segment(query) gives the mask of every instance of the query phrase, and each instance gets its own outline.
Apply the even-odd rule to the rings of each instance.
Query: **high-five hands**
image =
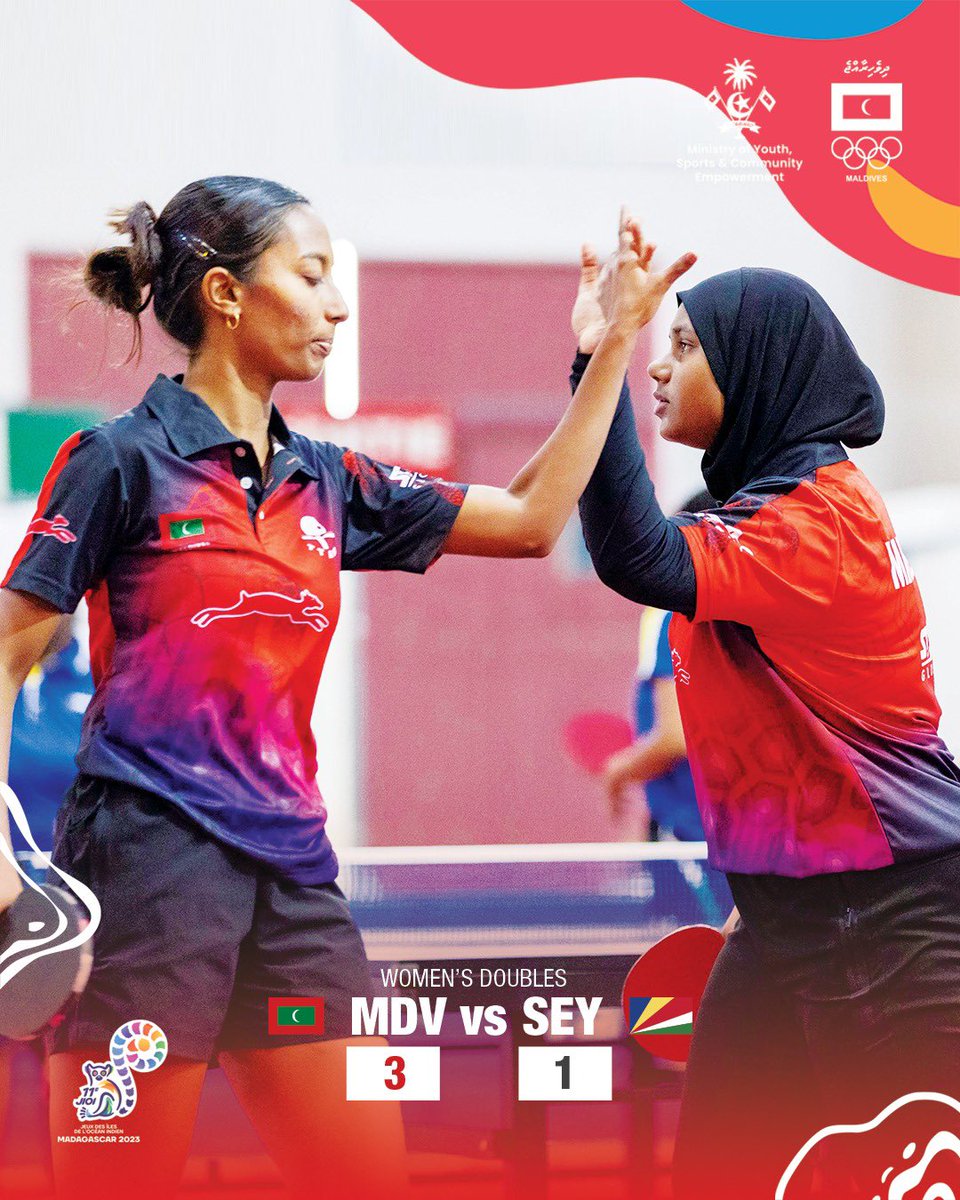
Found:
[[[650,269],[656,244],[644,240],[639,224],[624,206],[619,213],[618,250],[601,268],[595,248],[587,243],[582,247],[580,281],[571,316],[571,323],[581,351],[593,354],[608,326],[618,325],[630,330],[639,329],[651,320],[667,291],[696,261],[696,254],[686,253],[662,272]]]

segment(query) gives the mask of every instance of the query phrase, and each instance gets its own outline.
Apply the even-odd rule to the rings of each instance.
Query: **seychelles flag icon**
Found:
[[[631,997],[629,1003],[630,1035],[691,1035],[693,1030],[693,1001],[691,997]]]
[[[296,1035],[304,1033],[322,1033],[324,1028],[324,999],[319,997],[269,997],[268,1002],[268,1034],[273,1035]]]

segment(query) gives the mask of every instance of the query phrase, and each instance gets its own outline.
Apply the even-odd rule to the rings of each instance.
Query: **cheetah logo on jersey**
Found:
[[[221,607],[208,607],[194,614],[190,622],[201,628],[206,628],[216,620],[257,615],[287,619],[294,624],[308,625],[320,633],[329,626],[329,620],[323,614],[324,605],[314,594],[304,589],[297,598],[269,591],[257,592],[240,591],[239,597],[233,605]]]
[[[77,541],[76,535],[68,529],[69,520],[59,513],[52,520],[42,517],[36,517],[27,528],[27,533],[53,537],[64,545]]]
[[[673,649],[671,655],[674,676],[676,683],[687,685],[690,683],[690,674],[682,665],[682,660],[678,651]]]
[[[305,515],[300,519],[301,539],[306,541],[308,551],[316,550],[331,560],[337,555],[336,547],[332,543],[336,535],[324,527],[315,516]]]

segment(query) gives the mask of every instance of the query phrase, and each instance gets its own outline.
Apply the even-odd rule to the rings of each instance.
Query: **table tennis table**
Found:
[[[733,907],[725,877],[707,867],[705,843],[652,842],[378,847],[349,848],[338,852],[341,885],[360,929],[370,963],[375,991],[383,987],[383,969],[396,967],[458,967],[441,987],[410,986],[406,995],[446,994],[451,1012],[460,1004],[498,1003],[508,1011],[509,1027],[501,1086],[507,1110],[506,1127],[481,1136],[467,1128],[458,1139],[442,1104],[410,1104],[417,1111],[411,1144],[422,1149],[436,1143],[438,1129],[443,1146],[503,1158],[517,1193],[534,1200],[547,1196],[547,1104],[517,1101],[517,1046],[524,1043],[518,1014],[526,997],[544,990],[524,985],[483,986],[481,969],[551,968],[565,971],[564,996],[601,996],[605,1008],[618,1013],[624,980],[635,959],[662,937],[683,925],[702,923],[720,927]],[[651,1103],[657,1087],[666,1081],[676,1092],[677,1072],[662,1072],[640,1047],[628,1046],[622,1014],[612,1028],[610,1039],[630,1051],[630,1081],[613,1096],[631,1106],[633,1138],[626,1165],[635,1181],[652,1169]],[[19,854],[21,862],[36,878],[43,878],[43,861],[33,854]]]
[[[547,1195],[547,1104],[517,1101],[517,1047],[524,1042],[518,1013],[526,997],[544,990],[528,986],[481,986],[481,969],[552,968],[565,971],[564,995],[601,996],[604,1006],[619,1012],[625,978],[634,961],[660,938],[686,924],[723,925],[733,904],[724,876],[706,866],[706,844],[673,842],[358,848],[340,852],[340,882],[362,934],[376,982],[383,983],[383,968],[404,966],[427,970],[438,967],[469,968],[470,984],[463,983],[461,972],[448,972],[445,983],[434,990],[418,984],[405,989],[411,995],[447,994],[450,1006],[496,1002],[508,1009],[511,1062],[502,1089],[511,1099],[507,1128],[482,1143],[505,1160],[517,1193],[533,1198]],[[625,1165],[636,1181],[652,1170],[652,1102],[658,1086],[677,1094],[677,1071],[664,1071],[638,1047],[632,1046],[629,1082],[614,1097],[632,1106],[632,1140]],[[443,1128],[445,1114],[421,1109],[422,1120]],[[627,1031],[620,1015],[610,1036],[624,1046]],[[414,1143],[429,1142],[428,1126]]]

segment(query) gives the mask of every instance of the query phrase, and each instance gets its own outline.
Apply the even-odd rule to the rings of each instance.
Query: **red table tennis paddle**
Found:
[[[592,775],[598,775],[611,755],[631,745],[634,739],[629,721],[618,715],[602,711],[592,711],[578,714],[568,720],[563,727],[563,738],[565,749],[574,762]]]
[[[688,1058],[697,1011],[709,976],[725,940],[720,930],[704,925],[691,925],[677,930],[661,939],[636,961],[628,974],[622,994],[622,1004],[628,1031],[637,1043],[656,1057],[683,1062]]]

